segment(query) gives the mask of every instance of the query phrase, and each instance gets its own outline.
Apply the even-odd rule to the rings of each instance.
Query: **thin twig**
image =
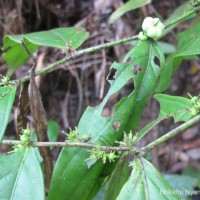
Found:
[[[195,9],[191,9],[190,11],[184,14],[180,17],[169,23],[165,25],[165,29],[166,29],[172,26],[176,25],[176,24],[181,22],[187,18],[195,14],[196,14],[196,10]]]
[[[158,146],[171,138],[185,130],[191,126],[199,122],[200,122],[200,115],[199,115],[195,117],[186,122],[174,129],[170,131],[161,137],[154,141],[142,148],[141,148],[143,152],[148,152],[157,146]]]
[[[131,37],[115,41],[107,43],[92,47],[77,51],[76,50],[73,54],[66,56],[66,57],[59,60],[36,72],[35,75],[36,76],[47,73],[48,72],[66,62],[72,59],[73,58],[75,58],[85,54],[91,53],[105,48],[109,48],[114,46],[117,45],[130,42],[138,38],[138,35]],[[18,80],[15,81],[18,82],[20,84],[29,80],[31,78],[28,76],[26,76]]]
[[[136,153],[136,154],[144,152],[147,152],[151,150],[157,146],[165,142],[179,133],[180,133],[196,123],[200,122],[200,115],[199,115],[195,117],[186,122],[174,129],[167,133],[163,136],[159,138],[153,142],[143,147],[133,147],[131,150],[132,153]],[[44,147],[76,147],[92,149],[90,148],[96,148],[96,145],[83,142],[71,142],[65,141],[67,142],[33,142],[32,141],[31,146],[35,147],[39,147],[43,146]],[[130,151],[130,148],[126,147],[116,146],[101,146],[101,150],[109,152],[112,151]],[[21,142],[18,140],[4,140],[3,139],[2,144],[9,145],[13,145],[18,144]]]
[[[30,145],[34,147],[77,147],[91,149],[91,148],[95,148],[98,147],[94,144],[91,144],[83,142],[31,142],[31,144]],[[101,146],[101,150],[104,151],[108,152],[113,151],[129,151],[129,148],[127,147],[113,146]],[[3,139],[2,144],[8,145],[12,145],[19,144],[22,142],[19,140],[4,140]],[[138,153],[140,151],[139,148],[134,147],[133,152]]]

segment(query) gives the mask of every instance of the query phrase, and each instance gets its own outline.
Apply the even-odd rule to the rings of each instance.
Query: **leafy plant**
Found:
[[[19,119],[20,141],[3,140],[1,144],[12,144],[14,149],[11,155],[0,156],[0,186],[2,199],[45,199],[45,186],[48,191],[48,200],[63,199],[77,200],[104,199],[130,200],[135,199],[181,199],[179,195],[174,192],[173,184],[168,182],[169,178],[164,177],[145,157],[149,151],[179,133],[200,121],[200,100],[198,96],[188,98],[163,94],[155,94],[168,89],[172,76],[179,66],[182,60],[200,54],[199,41],[200,36],[199,29],[200,24],[198,21],[191,29],[178,34],[179,42],[177,50],[166,60],[162,49],[156,40],[160,38],[165,30],[173,26],[182,20],[195,14],[200,3],[198,0],[194,7],[189,9],[183,16],[170,22],[164,26],[158,18],[146,18],[142,26],[143,32],[138,36],[117,41],[78,51],[75,50],[87,39],[88,33],[82,28],[75,27],[54,29],[49,31],[19,35],[9,35],[5,37],[3,47],[5,51],[4,58],[10,68],[20,67],[31,57],[33,65],[29,75],[17,80],[10,81],[8,77],[1,77],[0,98],[0,136],[2,141],[11,112],[17,88],[21,87],[21,93],[19,110],[25,115],[27,111],[25,107],[27,102],[30,102],[30,108],[34,123],[37,141],[31,141],[32,130],[25,126],[26,121],[23,117]],[[114,62],[110,68],[110,74],[114,69],[115,73],[112,80],[108,78],[110,88],[100,105],[94,108],[88,107],[81,118],[77,128],[68,133],[65,141],[56,143],[58,136],[58,124],[53,121],[47,121],[39,90],[36,86],[34,76],[44,74],[65,62],[80,55],[96,51],[100,49],[131,41],[140,38],[136,46],[127,53],[121,63]],[[46,46],[64,49],[66,57],[50,65],[35,73],[35,58],[31,54],[41,46]],[[172,117],[175,122],[185,122],[173,130],[154,141],[142,147],[137,144],[152,128],[163,120]],[[160,113],[157,119],[148,124],[137,133],[137,129],[144,109],[151,94],[160,103]],[[107,118],[102,116],[103,109],[110,98],[130,81],[134,81],[133,91],[114,105],[114,115]],[[54,168],[52,164],[51,149],[54,146],[63,146]],[[197,181],[191,178],[192,187]],[[33,147],[39,147],[40,155]],[[142,5],[150,1],[143,1]],[[22,55],[19,60],[18,54]]]

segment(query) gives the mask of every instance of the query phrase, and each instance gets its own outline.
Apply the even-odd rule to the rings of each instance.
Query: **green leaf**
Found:
[[[171,54],[176,52],[176,48],[175,45],[168,43],[169,42],[158,41],[158,45],[160,46],[164,53],[165,54]]]
[[[104,198],[106,186],[105,184],[102,188],[101,186],[101,188],[95,196],[93,200],[103,200]]]
[[[7,126],[10,116],[12,108],[16,93],[16,86],[11,87],[9,86],[3,86],[5,87],[0,87],[0,142],[1,142]]]
[[[4,37],[3,44],[3,49],[5,52],[3,55],[4,60],[5,60],[10,68],[15,68],[20,66],[26,62],[29,58],[29,57],[25,51],[21,44],[21,40],[23,39],[27,47],[31,53],[35,52],[40,46],[45,46],[66,49],[64,48],[69,48],[69,46],[74,49],[78,48],[88,37],[88,32],[86,32],[84,28],[80,27],[71,27],[69,28],[60,28],[52,29],[48,31],[44,31],[32,33],[21,35],[8,35]]]
[[[57,122],[52,120],[48,120],[47,127],[47,132],[49,141],[54,142],[56,142],[58,138],[58,136],[59,126]]]
[[[172,22],[176,20],[187,13],[193,9],[192,5],[192,1],[194,0],[189,0],[191,1],[188,1],[182,4],[177,8],[176,7],[175,11],[171,14],[170,15],[164,23],[166,24],[170,24]],[[172,26],[168,27],[170,28],[165,29],[163,35],[166,35],[168,33],[181,22],[187,19],[191,18],[195,16],[195,14],[192,16],[190,16],[186,18],[184,18],[180,21]]]
[[[166,60],[166,62],[164,66],[164,68],[161,74],[160,80],[157,89],[156,87],[156,92],[161,92],[166,91],[169,86],[172,78],[172,74],[173,75],[175,71],[173,67],[173,59],[175,54],[171,54],[173,55],[168,56]]]
[[[177,67],[181,62],[182,60],[191,56],[194,56],[200,54],[200,47],[199,49],[200,43],[200,31],[199,33],[200,27],[200,21],[198,21],[195,25],[195,26],[179,34],[178,39],[178,46],[176,55],[174,56],[173,63],[174,68],[177,69]]]
[[[33,148],[28,148],[20,151],[11,155],[7,156],[0,157],[0,195],[1,199],[23,200],[25,199],[30,200],[41,200],[45,199],[45,194],[43,176],[40,164]]]
[[[124,156],[118,163],[115,168],[111,176],[107,188],[106,186],[106,191],[104,200],[115,200],[119,193],[122,187],[126,181],[127,181],[130,174],[129,163],[127,159],[127,156]]]
[[[114,80],[108,80],[110,84],[110,89],[100,105],[94,108],[87,108],[80,120],[78,127],[80,137],[84,135],[91,135],[90,143],[110,146],[115,145],[115,141],[122,140],[124,131],[128,132],[136,130],[141,117],[142,112],[147,101],[148,96],[154,93],[164,61],[164,57],[163,53],[155,41],[150,40],[148,41],[139,42],[137,46],[126,55],[122,63],[113,63],[110,70],[115,71]],[[89,167],[87,165],[85,161],[89,156],[89,152],[87,150],[80,148],[63,148],[60,154],[56,164],[52,179],[49,196],[49,200],[57,198],[60,199],[70,196],[71,200],[75,199],[92,199],[91,195],[88,197],[93,187],[99,179],[104,168],[102,161],[98,161]],[[108,118],[103,117],[102,114],[104,108],[109,99],[128,83],[128,81],[134,81],[134,85],[133,92],[116,104],[114,108],[115,111],[113,116]],[[120,128],[116,129],[112,127],[118,122]],[[160,62],[160,67],[155,63]]]
[[[190,176],[182,175],[170,174],[166,174],[168,175],[164,175],[164,177],[168,182],[174,190],[175,191],[181,196],[181,200],[186,200],[188,196],[190,196],[194,190],[195,186],[197,186],[198,179]]]
[[[200,28],[200,21],[198,21],[193,27],[179,34],[178,39],[178,43],[177,52],[170,56],[168,60],[167,58],[167,62],[163,71],[161,75],[161,80],[159,84],[159,86],[157,90],[158,92],[166,90],[171,82],[172,76],[176,71],[181,63],[184,59],[187,59],[200,54]]]
[[[137,140],[136,141],[142,140],[140,139],[143,137],[151,130],[159,123],[165,119],[171,116],[167,115],[163,117],[160,117],[157,119],[151,122],[144,127],[140,130],[137,136]]]
[[[164,117],[168,115],[172,116],[174,119],[175,123],[179,121],[188,121],[191,117],[192,119],[192,115],[189,109],[193,107],[191,100],[183,97],[166,95],[162,94],[156,94],[158,95],[154,95],[154,97],[160,104],[160,113],[159,117]]]
[[[150,0],[129,0],[128,2],[123,5],[119,8],[113,13],[112,14],[109,19],[109,24],[111,24],[118,19],[124,14],[129,11],[139,8],[145,5],[150,3],[152,1]]]
[[[151,163],[146,160],[142,158],[138,159],[133,160],[133,169],[128,181],[125,184],[121,190],[116,200],[131,200],[138,199],[153,200],[157,199],[162,200],[174,200],[181,199],[175,194],[173,194],[173,190],[170,186],[169,184],[157,170]],[[163,193],[167,190],[168,194]]]
[[[200,169],[199,168],[191,167],[193,166],[188,166],[183,170],[182,174],[185,175],[193,177],[198,179],[198,181],[196,185],[197,186],[200,188]]]

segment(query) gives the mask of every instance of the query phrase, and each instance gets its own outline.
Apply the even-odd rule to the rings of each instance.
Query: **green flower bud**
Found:
[[[144,32],[141,31],[138,36],[138,39],[142,41],[147,40],[148,37],[147,36]]]
[[[29,139],[27,135],[21,135],[20,138],[21,142],[26,143],[28,143]]]
[[[117,157],[114,152],[110,152],[107,156],[107,158],[108,158],[110,162],[115,161],[113,160]]]
[[[192,108],[191,107],[190,112],[193,117],[197,115],[198,114],[198,110],[196,108]]]
[[[194,103],[198,102],[199,100],[197,96],[193,96],[195,97],[192,97],[191,102]]]
[[[198,109],[199,111],[200,109],[200,102],[199,101],[194,104],[194,108]]]

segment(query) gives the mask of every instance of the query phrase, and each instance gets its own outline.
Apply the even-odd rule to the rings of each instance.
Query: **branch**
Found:
[[[165,25],[165,29],[166,29],[178,23],[179,23],[185,19],[195,14],[196,14],[197,11],[195,9],[191,9],[191,10],[184,14],[180,17],[169,23]]]
[[[67,142],[31,142],[30,145],[34,147],[76,147],[85,148],[89,149],[96,148],[96,146],[95,144],[91,144],[83,142],[69,142],[65,141]],[[113,146],[101,146],[101,150],[104,151],[108,152],[113,151],[127,151],[131,150],[127,147]],[[22,142],[19,140],[4,140],[3,139],[2,144],[9,145],[14,145],[19,144]],[[139,148],[133,147],[133,149],[131,151],[135,153],[139,153]]]
[[[200,115],[197,115],[197,116],[184,123],[176,128],[170,131],[161,137],[154,141],[142,148],[141,148],[143,152],[148,152],[157,146],[161,144],[178,134],[185,130],[191,126],[199,122],[200,122]]]
[[[156,140],[149,144],[144,147],[132,147],[132,149],[128,148],[129,147],[113,146],[101,146],[101,150],[104,151],[108,152],[113,151],[122,151],[120,152],[126,151],[130,151],[133,153],[137,154],[142,152],[146,152],[145,153],[151,150],[157,146],[165,142],[171,138],[185,130],[191,126],[199,122],[200,122],[200,115],[197,116],[191,119],[183,124],[172,130]],[[31,142],[30,145],[34,147],[76,147],[92,149],[90,148],[96,148],[96,145],[83,142],[71,142],[65,141],[67,142]],[[2,144],[8,145],[12,145],[19,144],[22,142],[18,140],[4,140],[3,139]]]
[[[62,64],[72,59],[80,56],[86,54],[94,52],[105,48],[109,48],[117,45],[130,42],[138,38],[138,35],[135,35],[135,36],[119,40],[107,43],[92,47],[77,51],[76,51],[72,54],[65,57],[47,66],[40,70],[35,73],[36,76],[44,74],[48,72]],[[29,80],[31,78],[28,76],[26,76],[18,80],[14,80],[19,84],[20,84]]]

